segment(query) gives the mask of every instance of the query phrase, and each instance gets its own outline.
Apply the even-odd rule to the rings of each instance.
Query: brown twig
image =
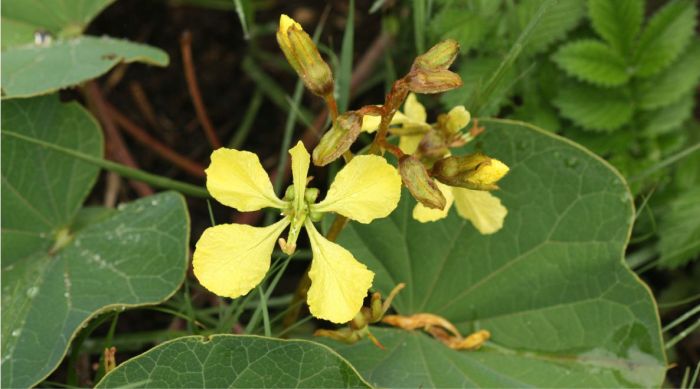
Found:
[[[138,165],[126,146],[124,141],[107,109],[106,104],[98,86],[95,81],[91,81],[85,84],[85,91],[88,103],[92,111],[102,124],[106,137],[107,151],[111,158],[117,161],[133,168],[138,168]],[[133,180],[129,180],[130,186],[142,197],[151,195],[155,192],[150,186],[142,182]]]
[[[176,152],[150,135],[144,130],[118,111],[115,107],[105,101],[105,106],[108,113],[120,127],[136,140],[150,148],[157,154],[181,168],[186,172],[196,177],[205,177],[204,168],[203,166],[187,158]]]
[[[160,130],[162,129],[154,109],[143,88],[138,81],[133,81],[129,83],[129,89],[133,99],[141,113],[151,127],[156,130]]]
[[[204,130],[206,136],[209,142],[214,149],[223,147],[210,120],[203,103],[196,77],[195,69],[192,57],[191,46],[192,37],[190,31],[185,31],[182,35],[180,41],[184,71],[190,95],[198,118]]]

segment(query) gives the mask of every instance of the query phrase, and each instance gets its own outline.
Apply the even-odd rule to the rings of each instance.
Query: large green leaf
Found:
[[[689,43],[695,33],[695,28],[697,21],[697,8],[694,1],[688,0],[674,0],[667,4],[653,16],[640,36],[636,54],[637,74],[644,77],[654,75],[672,63]]]
[[[108,374],[97,384],[96,388],[137,387],[162,388],[167,387],[194,388],[220,388],[224,387],[251,388],[290,388],[294,387],[313,388],[369,387],[348,362],[332,350],[318,343],[302,340],[285,340],[255,336],[215,335],[207,338],[198,336],[183,337],[162,344],[122,364]]]
[[[621,54],[626,55],[630,54],[632,49],[633,43],[640,29],[644,14],[644,0],[588,0],[588,10],[592,25],[596,32]]]
[[[509,210],[503,229],[492,235],[481,235],[454,211],[442,222],[422,224],[411,218],[414,202],[406,195],[390,217],[367,225],[352,224],[342,233],[340,242],[376,273],[374,287],[385,294],[399,282],[408,283],[393,305],[400,314],[429,312],[449,318],[464,333],[484,328],[492,333],[492,338],[479,352],[453,351],[422,334],[395,329],[373,330],[387,350],[383,352],[365,340],[351,347],[328,341],[352,363],[372,385],[398,387],[525,386],[580,387],[660,386],[664,377],[665,361],[658,317],[651,294],[622,260],[634,216],[632,198],[621,176],[599,158],[579,146],[521,122],[482,119],[487,129],[481,140],[485,152],[507,163],[512,169],[499,185],[503,188],[495,193]]]
[[[95,181],[98,171],[95,167],[60,153],[27,142],[27,138],[54,144],[97,157],[102,155],[102,137],[96,122],[79,104],[60,104],[56,95],[3,102],[2,161],[2,387],[29,387],[42,380],[58,365],[79,328],[97,313],[107,310],[160,302],[173,293],[183,280],[187,264],[189,226],[185,203],[181,196],[174,193],[163,193],[126,205],[109,215],[84,212],[78,217],[80,207]]]
[[[2,98],[28,97],[51,92],[76,85],[105,73],[118,63],[139,61],[165,67],[169,62],[167,54],[160,49],[127,41],[112,38],[83,36],[78,38],[58,41],[45,45],[27,45],[12,48],[2,52]]]
[[[58,36],[71,36],[81,33],[92,19],[115,0],[5,0],[1,11],[2,17],[2,49],[33,42],[35,33],[40,31]]]
[[[553,102],[563,116],[584,128],[595,131],[609,131],[617,129],[629,122],[634,111],[634,106],[630,97],[620,89],[604,89],[577,82],[571,82],[562,85],[557,97]]]
[[[569,43],[560,47],[558,51],[552,57],[555,62],[567,73],[581,80],[604,86],[615,86],[624,84],[629,80],[630,76],[623,58],[609,46],[604,43],[597,40],[589,40],[587,39]]]

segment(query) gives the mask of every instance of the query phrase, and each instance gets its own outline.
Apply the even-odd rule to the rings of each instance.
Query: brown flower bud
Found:
[[[457,74],[448,70],[444,70],[440,69],[436,70],[420,69],[415,69],[406,76],[409,90],[416,93],[431,94],[444,92],[462,86],[462,82],[461,77]]]
[[[348,150],[360,134],[362,126],[363,115],[355,111],[349,111],[337,117],[330,130],[325,133],[312,153],[313,163],[318,166],[324,166],[335,160]]]
[[[509,168],[499,160],[491,158],[482,153],[477,152],[466,156],[453,156],[437,161],[433,166],[431,171],[433,176],[439,181],[450,186],[461,187],[476,190],[493,190],[498,189],[497,182],[508,172]]]
[[[440,159],[449,153],[449,150],[443,137],[436,130],[431,130],[423,136],[418,147],[418,154],[422,158],[432,161],[435,161]]]
[[[427,171],[421,162],[413,156],[405,155],[399,159],[399,171],[403,182],[415,199],[428,208],[440,209],[444,209],[446,204],[446,200],[444,196],[437,186],[433,179],[429,176]]]
[[[282,15],[280,19],[279,27],[276,35],[278,43],[284,54],[290,64],[302,79],[309,90],[315,94],[324,97],[333,91],[334,84],[331,70],[329,66],[322,58],[315,44],[311,38],[302,28],[299,24],[286,15]]]
[[[412,70],[418,69],[429,70],[446,70],[455,60],[459,52],[459,43],[452,39],[448,39],[435,45],[425,53],[417,57],[413,63]]]

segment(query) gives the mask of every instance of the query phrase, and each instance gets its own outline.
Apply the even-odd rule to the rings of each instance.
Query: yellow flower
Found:
[[[420,203],[416,204],[412,214],[414,219],[424,223],[436,221],[445,218],[453,204],[456,206],[457,211],[460,216],[470,221],[481,234],[493,234],[502,228],[507,211],[498,198],[488,191],[474,190],[446,185],[436,180],[436,184],[445,198],[446,204],[442,210],[429,208]],[[400,123],[411,128],[431,128],[426,122],[426,109],[417,99],[413,92],[407,98],[404,108],[405,115],[398,113],[392,123]],[[442,124],[448,132],[455,133],[466,127],[470,120],[470,113],[462,106],[458,106],[451,109],[442,120]],[[498,160],[492,159],[493,165],[482,171],[473,179],[491,183],[501,178],[507,171],[507,166]],[[413,134],[401,135],[399,146],[404,153],[411,154],[415,152],[424,134]],[[366,123],[368,116],[364,116],[363,130],[367,130],[373,126],[377,127],[380,121],[371,119]]]
[[[290,225],[287,240],[279,239],[284,251],[291,254],[296,246],[296,240],[302,228],[306,228],[310,240],[313,256],[311,268],[309,273],[312,283],[308,293],[308,302],[312,315],[337,323],[349,322],[361,308],[363,300],[372,284],[374,274],[354,258],[349,251],[323,237],[314,227],[312,216],[327,212],[334,212],[362,223],[368,223],[377,218],[386,217],[394,210],[400,198],[401,180],[396,170],[381,157],[372,155],[357,156],[338,173],[323,201],[315,203],[317,191],[306,187],[310,156],[300,141],[290,152],[294,187],[284,199],[279,199],[257,156],[250,152],[221,148],[212,153],[211,164],[207,170],[207,187],[211,195],[220,202],[241,211],[253,211],[268,207],[280,209],[283,216],[281,220],[267,227],[256,227],[238,224],[222,224],[206,229],[197,243],[193,258],[194,273],[202,285],[218,295],[235,298],[246,294],[260,283],[269,269],[272,251],[282,232]]]
[[[439,182],[435,182],[446,199],[446,205],[442,210],[429,208],[418,202],[412,211],[413,218],[423,223],[436,221],[446,217],[452,205],[454,204],[459,215],[464,218],[470,221],[481,234],[491,234],[496,232],[502,228],[504,220],[507,214],[507,209],[502,205],[500,200],[488,191],[484,191],[448,186]]]

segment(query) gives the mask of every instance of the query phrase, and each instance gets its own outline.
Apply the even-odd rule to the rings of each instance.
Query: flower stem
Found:
[[[197,197],[210,197],[208,191],[204,188],[146,172],[138,169],[128,167],[124,165],[90,155],[71,149],[30,137],[11,131],[3,130],[2,136],[8,136],[41,146],[92,164],[102,168],[119,174],[122,176],[147,183],[157,187],[179,191],[184,194]]]

